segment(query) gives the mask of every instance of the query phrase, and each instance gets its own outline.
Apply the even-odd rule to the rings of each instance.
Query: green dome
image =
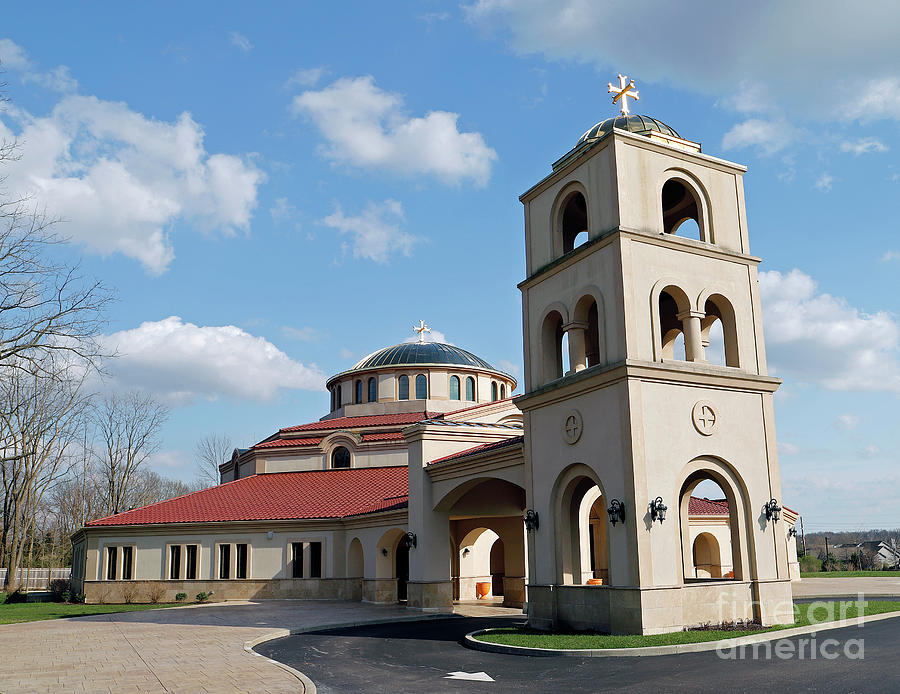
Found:
[[[595,125],[583,134],[576,144],[576,148],[586,142],[602,138],[614,128],[624,130],[638,134],[647,134],[654,131],[675,137],[681,137],[675,130],[666,124],[649,116],[635,115],[624,116],[620,115],[605,120]]]

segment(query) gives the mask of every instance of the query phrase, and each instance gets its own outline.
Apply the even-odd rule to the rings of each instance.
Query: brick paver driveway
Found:
[[[241,692],[264,694],[303,692],[303,684],[295,675],[264,658],[244,650],[244,643],[274,632],[328,625],[411,617],[404,607],[328,601],[268,601],[165,609],[36,622],[0,626],[0,690],[3,694],[63,692],[98,692],[116,694],[152,692],[222,694]]]

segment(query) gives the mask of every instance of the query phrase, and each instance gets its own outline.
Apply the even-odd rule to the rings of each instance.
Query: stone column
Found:
[[[585,369],[587,365],[586,348],[586,332],[589,324],[583,322],[572,322],[562,327],[569,339],[569,356],[570,370],[565,376]]]
[[[686,361],[703,363],[705,362],[704,349],[701,331],[701,319],[705,317],[705,313],[691,310],[680,312],[676,317],[682,322],[685,342]]]

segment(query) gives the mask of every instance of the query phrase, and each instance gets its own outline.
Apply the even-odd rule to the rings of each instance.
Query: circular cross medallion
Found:
[[[693,423],[697,431],[704,436],[708,436],[713,434],[718,423],[718,415],[710,402],[705,401],[698,401],[694,406],[692,412],[692,417]]]
[[[583,421],[580,412],[576,410],[572,410],[565,417],[563,429],[563,435],[565,440],[569,445],[574,444],[579,440],[583,430]]]

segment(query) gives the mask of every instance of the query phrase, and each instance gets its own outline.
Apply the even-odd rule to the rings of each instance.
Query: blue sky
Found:
[[[123,354],[112,368],[113,387],[147,387],[173,407],[155,467],[167,475],[192,478],[192,448],[200,435],[222,431],[244,446],[280,427],[319,418],[328,407],[323,380],[372,350],[406,339],[419,318],[460,346],[521,375],[521,309],[517,283],[524,275],[521,193],[541,178],[589,126],[614,113],[605,86],[620,71],[637,80],[641,98],[634,110],[666,121],[710,154],[744,163],[752,252],[760,256],[770,368],[786,381],[776,400],[785,503],[803,512],[808,530],[900,525],[897,416],[900,381],[897,275],[900,264],[896,202],[899,194],[900,10],[882,2],[851,10],[845,3],[612,3],[476,0],[467,2],[291,3],[252,6],[246,3],[57,4],[6,8],[1,54],[11,103],[0,119],[0,135],[21,138],[23,159],[8,170],[7,188],[30,191],[61,223],[86,271],[117,289],[106,340]]]

